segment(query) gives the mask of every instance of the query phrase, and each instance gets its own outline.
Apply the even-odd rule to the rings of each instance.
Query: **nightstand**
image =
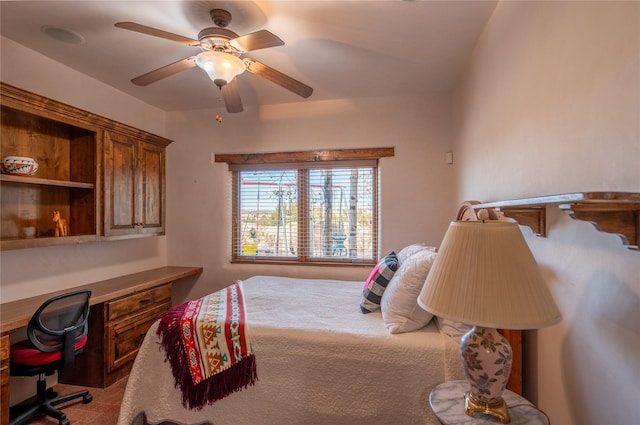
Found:
[[[432,411],[443,425],[489,425],[502,424],[497,418],[483,414],[477,414],[473,418],[464,413],[464,393],[470,388],[466,380],[447,381],[435,387],[431,392],[429,400]],[[534,405],[524,398],[509,390],[505,390],[502,396],[509,407],[510,425],[549,425],[547,418],[542,412],[536,409]]]

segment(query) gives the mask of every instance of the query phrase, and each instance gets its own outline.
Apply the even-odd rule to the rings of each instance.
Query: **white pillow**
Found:
[[[474,326],[468,324],[457,322],[439,317],[435,317],[436,323],[441,331],[457,341],[459,344],[461,340],[461,337],[469,331]]]
[[[430,250],[422,249],[407,258],[401,264],[386,288],[381,301],[381,307],[383,319],[390,333],[394,334],[414,331],[427,325],[432,318],[432,314],[424,310],[418,305],[417,300],[428,274],[437,254]]]
[[[403,248],[399,251],[397,255],[399,263],[402,264],[406,259],[422,250],[429,250],[436,253],[437,249],[435,247],[429,246],[423,243],[417,243],[415,244],[409,245]]]

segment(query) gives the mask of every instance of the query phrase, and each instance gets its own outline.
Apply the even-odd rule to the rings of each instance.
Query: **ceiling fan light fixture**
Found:
[[[247,69],[244,63],[239,57],[223,52],[211,51],[202,52],[196,56],[196,64],[205,71],[211,80],[220,88],[231,81],[238,75],[244,72]]]

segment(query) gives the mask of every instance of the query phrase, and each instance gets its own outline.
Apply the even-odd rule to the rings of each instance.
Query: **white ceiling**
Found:
[[[114,27],[115,22],[130,21],[196,39],[200,29],[214,26],[209,16],[209,10],[222,7],[232,13],[233,19],[227,28],[241,35],[265,28],[281,38],[286,45],[245,54],[313,87],[315,91],[309,99],[303,99],[272,83],[248,72],[237,77],[244,106],[334,99],[405,95],[446,91],[454,87],[474,45],[496,5],[496,1],[401,1],[234,1],[0,1],[1,32],[3,36],[166,111],[224,107],[221,93],[197,66],[144,87],[130,83],[131,78],[200,52],[198,48]],[[82,36],[86,42],[79,44],[64,43],[48,36],[41,29],[47,25],[72,31]]]

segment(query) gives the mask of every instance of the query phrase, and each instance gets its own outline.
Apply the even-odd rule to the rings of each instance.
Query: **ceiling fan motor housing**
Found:
[[[223,28],[219,28],[209,27],[211,28],[206,28],[199,32],[198,39],[200,42],[200,46],[205,50],[220,51],[238,56],[243,53],[229,44],[229,40],[236,39],[239,35],[230,30]]]

